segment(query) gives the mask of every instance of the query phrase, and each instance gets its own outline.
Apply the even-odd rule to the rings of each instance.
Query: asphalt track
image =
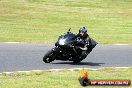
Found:
[[[87,57],[85,60],[84,60],[79,64],[73,64],[72,62],[66,61],[55,61],[51,63],[44,63],[42,60],[43,57],[45,53],[53,47],[53,45],[43,44],[22,43],[21,43],[0,43],[0,72],[20,71],[37,70],[57,69],[70,68],[78,68],[82,67],[91,68],[107,67],[111,67],[117,66],[115,67],[122,66],[120,67],[132,66],[132,45],[101,45],[99,43]]]

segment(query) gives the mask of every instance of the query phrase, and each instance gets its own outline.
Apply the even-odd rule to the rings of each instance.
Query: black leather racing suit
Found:
[[[91,46],[91,39],[88,34],[86,34],[82,36],[79,34],[76,35],[77,42],[79,39],[79,43],[80,41],[81,43],[80,47],[85,48],[86,46],[87,50],[82,50],[85,51],[81,53],[85,53],[84,52],[88,54],[89,53],[93,50],[92,49],[90,46]]]

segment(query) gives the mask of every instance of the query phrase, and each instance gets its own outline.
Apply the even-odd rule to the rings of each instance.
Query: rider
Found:
[[[86,27],[81,27],[79,30],[79,32],[76,36],[77,41],[79,41],[80,43],[80,40],[83,45],[81,49],[85,52],[83,52],[82,53],[86,52],[84,53],[88,53],[86,54],[90,53],[92,50],[91,48],[90,50],[91,40],[91,39],[87,33],[87,31]]]

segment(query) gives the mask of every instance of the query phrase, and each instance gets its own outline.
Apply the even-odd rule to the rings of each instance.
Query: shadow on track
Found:
[[[60,62],[56,63],[51,63],[54,64],[63,64],[76,65],[82,65],[95,66],[101,66],[102,64],[106,64],[104,63],[100,63],[88,62],[81,62],[76,64],[72,62]]]

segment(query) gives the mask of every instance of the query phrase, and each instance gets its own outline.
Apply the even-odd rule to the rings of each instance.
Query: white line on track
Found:
[[[131,45],[129,44],[112,44],[115,45]]]
[[[21,43],[19,42],[2,42],[5,43],[10,43],[14,44],[17,43]]]
[[[71,68],[71,69],[49,69],[49,70],[14,71],[14,72],[2,72],[0,74],[6,74],[7,75],[13,74],[14,72],[19,72],[19,73],[29,73],[33,71],[35,71],[35,72],[40,72],[40,71],[49,71],[49,72],[52,72],[52,71],[63,71],[63,70],[68,70],[68,71],[76,71],[76,70],[82,70],[82,68]],[[92,70],[92,71],[97,71],[97,70],[100,70],[100,69],[105,68],[105,67],[102,67],[102,68],[94,69],[94,68],[84,68],[85,70]],[[131,67],[109,67],[109,68],[125,68],[127,69]],[[106,68],[108,68],[106,67]]]

